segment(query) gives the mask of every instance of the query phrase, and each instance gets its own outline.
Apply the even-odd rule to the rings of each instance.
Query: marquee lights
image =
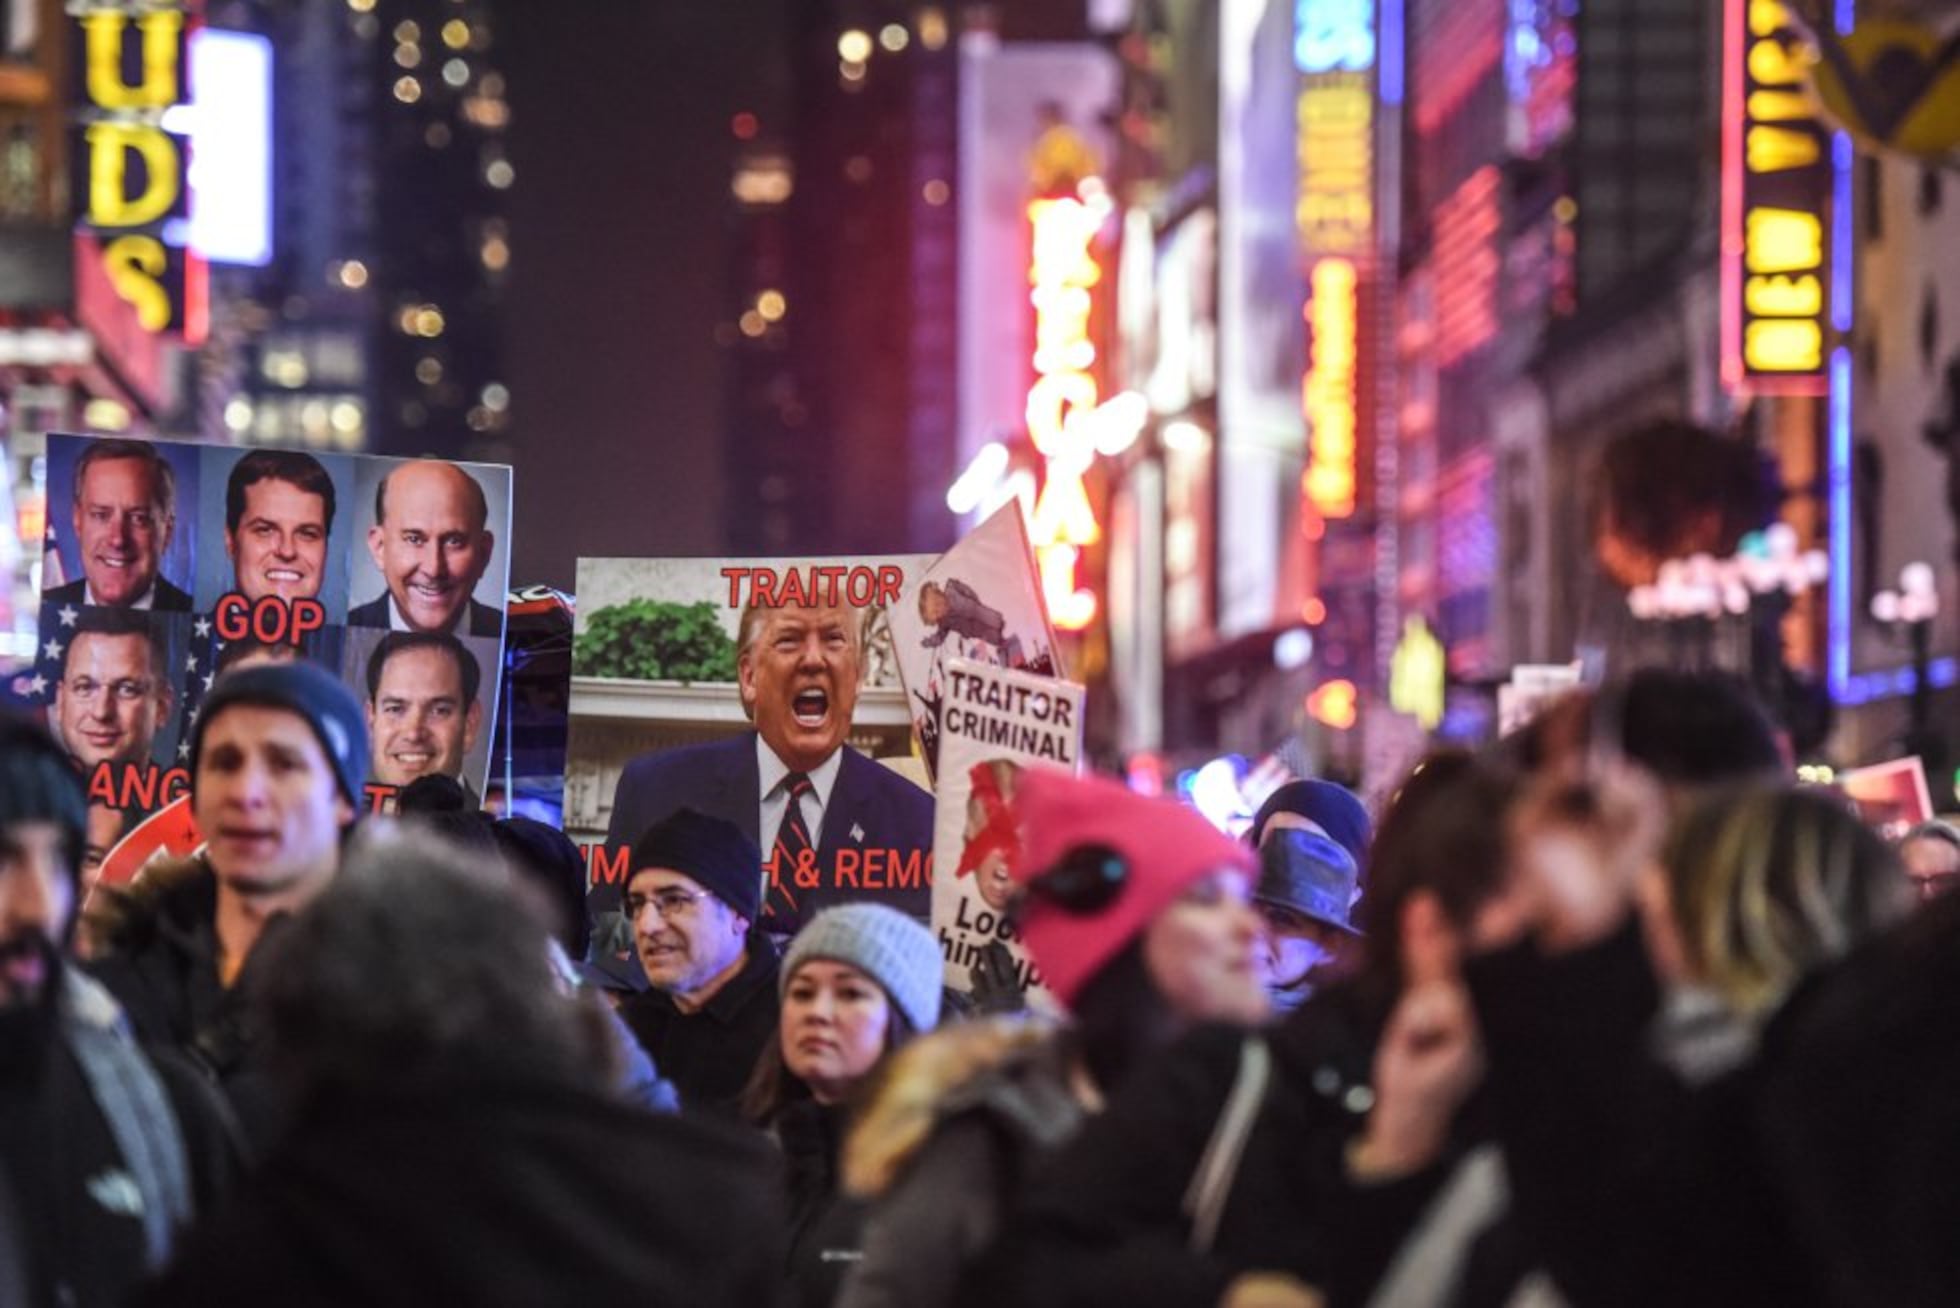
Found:
[[[1113,208],[1101,185],[1090,178],[1075,197],[1040,198],[1029,203],[1031,301],[1035,311],[1033,366],[1035,376],[1024,411],[1031,443],[1046,462],[1045,475],[1028,520],[1050,620],[1061,630],[1079,631],[1093,623],[1098,607],[1094,592],[1077,584],[1081,550],[1100,541],[1101,531],[1083,479],[1094,460],[1103,424],[1095,420],[1100,392],[1092,370],[1098,358],[1091,335],[1095,289],[1103,277],[1091,245]]]
[[[1301,84],[1296,106],[1299,177],[1296,222],[1301,250],[1309,265],[1310,298],[1304,312],[1311,329],[1308,369],[1302,383],[1302,409],[1310,429],[1310,458],[1302,479],[1303,494],[1322,517],[1350,517],[1356,509],[1358,284],[1358,261],[1367,259],[1374,240],[1373,172],[1374,72],[1378,52],[1372,0],[1296,0],[1294,53]]]
[[[1826,137],[1802,91],[1802,73],[1785,5],[1778,0],[1729,0],[1726,14],[1723,203],[1723,377],[1732,389],[1820,395],[1826,391],[1828,232],[1833,177]]]
[[[1356,273],[1353,263],[1343,258],[1324,258],[1314,266],[1307,315],[1312,327],[1311,363],[1303,387],[1303,407],[1312,428],[1312,457],[1303,477],[1303,489],[1314,507],[1326,517],[1344,517],[1354,513],[1356,493],[1356,399],[1355,376],[1357,321]]]

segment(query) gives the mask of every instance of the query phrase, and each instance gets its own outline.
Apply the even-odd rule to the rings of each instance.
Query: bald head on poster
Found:
[[[366,535],[369,555],[384,584],[384,593],[350,611],[349,623],[395,630],[483,636],[501,634],[503,611],[476,599],[473,592],[491,564],[496,538],[489,525],[489,503],[478,480],[459,465],[425,458],[396,465],[375,485],[374,520]]]

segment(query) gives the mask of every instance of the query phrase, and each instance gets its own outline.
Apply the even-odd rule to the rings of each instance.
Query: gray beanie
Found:
[[[820,958],[853,966],[875,980],[918,1033],[934,1028],[941,1010],[943,961],[941,950],[931,933],[911,917],[886,905],[865,901],[830,907],[817,914],[793,937],[779,974],[779,993],[786,992],[792,976],[803,963]]]

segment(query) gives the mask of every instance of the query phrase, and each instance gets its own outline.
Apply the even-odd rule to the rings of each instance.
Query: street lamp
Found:
[[[1823,582],[1828,574],[1828,557],[1822,549],[1799,550],[1799,535],[1791,524],[1780,522],[1740,540],[1736,554],[1720,560],[1705,552],[1661,563],[1654,583],[1632,587],[1628,594],[1629,609],[1637,620],[1664,622],[1676,660],[1691,652],[1697,665],[1705,660],[1714,636],[1724,618],[1746,619],[1747,663],[1753,681],[1763,687],[1765,670],[1782,668],[1779,621],[1794,599]]]
[[[1902,627],[1910,645],[1914,677],[1909,706],[1913,753],[1918,753],[1926,739],[1930,718],[1930,688],[1929,675],[1932,630],[1941,606],[1933,567],[1924,562],[1907,563],[1900,572],[1898,590],[1884,589],[1873,595],[1869,610],[1876,621],[1896,634]]]

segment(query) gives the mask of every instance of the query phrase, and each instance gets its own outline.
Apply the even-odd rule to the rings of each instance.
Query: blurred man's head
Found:
[[[426,775],[458,776],[480,730],[482,710],[477,698],[481,672],[475,656],[456,637],[441,633],[394,633],[380,641],[367,664],[367,720],[372,741],[371,780],[400,787]]]
[[[331,477],[318,460],[303,452],[263,449],[250,452],[234,466],[227,484],[225,550],[233,565],[237,592],[254,601],[270,595],[286,599],[318,597],[324,577],[329,533],[335,510],[336,491]]]
[[[158,731],[167,720],[176,694],[169,680],[167,659],[159,630],[144,614],[128,610],[84,609],[70,631],[61,678],[55,687],[54,714],[61,740],[75,761],[86,770],[104,762],[127,763],[147,760]]]
[[[274,896],[322,885],[337,865],[341,836],[359,811],[368,749],[360,707],[350,692],[321,667],[303,662],[236,670],[214,684],[194,724],[190,757],[193,817],[207,840],[207,856],[222,887],[244,896]]]
[[[151,592],[174,529],[175,479],[171,466],[149,441],[115,439],[94,441],[80,452],[73,478],[72,522],[88,592],[96,604],[121,607],[135,604]]]
[[[236,669],[294,663],[301,658],[300,647],[289,642],[265,642],[249,636],[225,642],[217,657],[215,674],[220,677]]]
[[[812,608],[797,604],[765,609],[750,607],[742,617],[737,673],[743,703],[764,741],[789,770],[808,773],[823,764],[848,737],[861,673],[861,634],[858,613],[847,607]]]
[[[494,545],[494,535],[487,529],[488,509],[484,493],[473,477],[451,463],[423,459],[394,468],[377,486],[374,524],[367,539],[374,566],[381,573],[396,609],[411,628],[420,631],[453,631],[466,611],[474,589],[488,566]]]
[[[344,870],[287,930],[267,939],[270,957],[256,994],[266,1023],[272,1064],[298,1093],[398,1093],[403,1085],[440,1080],[463,1086],[520,1070],[529,1078],[601,1088],[610,1065],[610,1029],[560,987],[540,932],[510,893],[508,873],[495,861],[472,860],[426,832],[382,828],[350,843]]]
[[[0,721],[0,1023],[13,1014],[38,1009],[45,1012],[59,968],[60,953],[67,943],[76,905],[76,860],[87,815],[81,785],[56,744],[34,725],[10,717]]]

